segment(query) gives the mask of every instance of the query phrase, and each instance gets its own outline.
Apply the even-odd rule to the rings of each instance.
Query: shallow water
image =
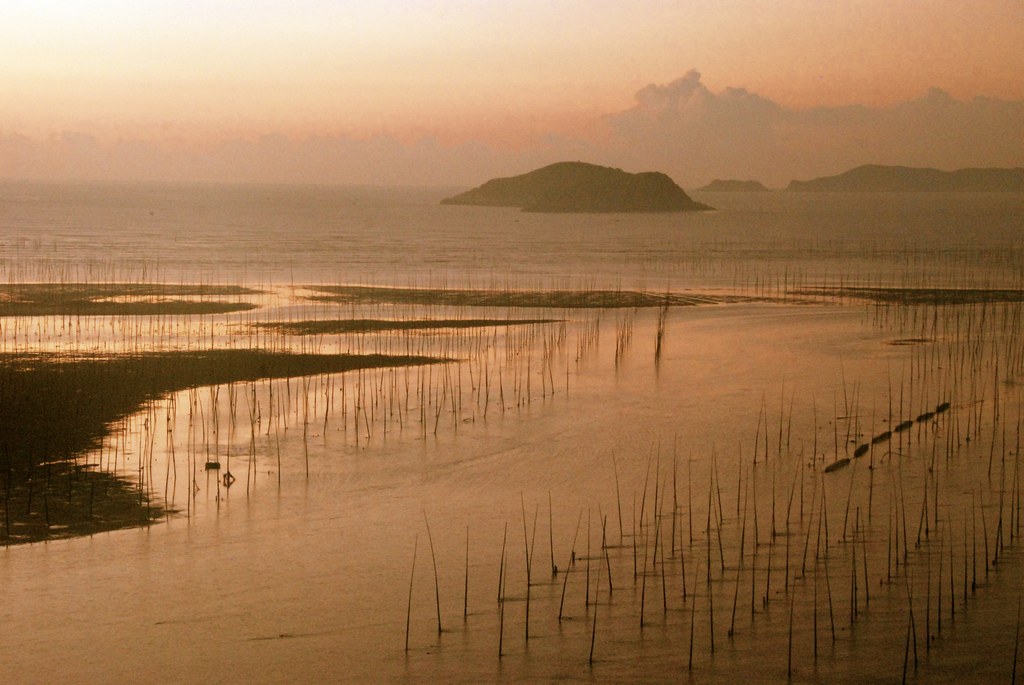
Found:
[[[1022,562],[1016,544],[1021,370],[996,340],[1017,342],[1013,326],[991,328],[975,359],[962,331],[1012,319],[1019,305],[907,309],[775,302],[672,308],[667,314],[661,357],[655,360],[658,311],[558,312],[562,324],[448,337],[443,335],[274,338],[275,344],[342,352],[391,345],[459,351],[445,371],[399,370],[237,385],[234,412],[226,388],[182,392],[132,419],[90,460],[148,487],[176,513],[152,527],[7,548],[0,553],[2,588],[0,663],[21,682],[50,682],[61,675],[85,682],[304,681],[760,681],[836,682],[896,682],[902,680],[911,605],[919,660],[908,660],[908,678],[921,682],[1007,679],[1012,669]],[[353,316],[358,312],[291,301],[286,272],[301,263],[294,281],[543,285],[616,283],[660,287],[680,283],[779,292],[757,282],[789,271],[812,283],[820,272],[836,282],[863,260],[873,283],[895,263],[865,245],[907,243],[886,231],[908,217],[951,239],[948,211],[962,200],[943,197],[945,212],[932,212],[917,198],[888,198],[881,208],[850,198],[833,205],[815,198],[700,198],[735,208],[694,219],[695,234],[679,236],[679,217],[621,228],[625,218],[549,218],[489,210],[446,224],[422,196],[366,192],[380,204],[360,216],[394,230],[417,249],[394,250],[376,230],[316,234],[315,225],[333,225],[337,197],[324,200],[316,219],[297,208],[327,192],[311,189],[268,215],[245,203],[243,190],[198,189],[184,210],[163,187],[145,195],[175,218],[150,234],[104,233],[102,217],[145,222],[144,203],[117,211],[82,188],[60,200],[87,207],[37,246],[25,233],[55,218],[57,210],[3,209],[20,220],[13,238],[1,238],[8,276],[58,264],[74,273],[139,273],[141,264],[191,280],[278,283],[259,317]],[[994,228],[987,241],[959,241],[959,253],[905,254],[895,283],[934,283],[975,270],[987,250],[999,250],[1013,220],[999,212],[1019,199],[985,196],[965,215]],[[831,474],[824,466],[904,418],[912,418],[944,401],[954,406]],[[144,320],[129,343],[104,339],[109,321],[89,323],[67,346],[158,347],[179,342],[184,325],[152,343]],[[832,250],[797,248],[824,216],[872,229]],[[239,317],[207,317],[190,344],[245,345]],[[238,257],[240,247],[272,243],[292,210],[313,235],[290,229],[279,257]],[[252,230],[222,258],[205,226],[226,232],[234,222]],[[1012,254],[973,283],[1020,282]],[[984,563],[983,540],[995,553],[998,521],[1003,521],[1005,552],[994,567]],[[18,349],[53,343],[50,330],[30,326]],[[577,521],[576,563],[568,576],[562,622],[557,617]],[[533,540],[527,641],[525,541]],[[505,601],[496,601],[506,525]],[[414,547],[416,555],[407,652],[404,643]],[[832,640],[826,594],[831,590],[836,638]],[[222,462],[221,473],[202,469],[212,455]],[[229,490],[219,479],[228,468],[237,479]],[[601,521],[609,548],[601,564]],[[516,221],[530,229],[511,238]],[[437,563],[437,601],[430,545]]]

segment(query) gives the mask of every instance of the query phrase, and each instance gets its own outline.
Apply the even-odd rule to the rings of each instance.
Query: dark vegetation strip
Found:
[[[167,512],[162,505],[154,501],[136,484],[110,473],[70,462],[47,463],[38,469],[32,481],[5,481],[2,496],[2,518],[0,522],[0,546],[5,546],[87,535],[126,528],[145,526],[160,520]]]
[[[3,517],[0,521],[0,545],[144,524],[163,512],[135,485],[79,465],[75,459],[87,450],[97,448],[114,423],[140,410],[148,402],[191,387],[340,372],[358,369],[418,365],[447,361],[423,356],[287,354],[255,350],[215,350],[115,356],[0,355],[0,476],[2,480]]]
[[[409,320],[355,319],[347,320],[314,320],[287,322],[265,322],[253,324],[254,327],[273,330],[294,335],[310,335],[415,330],[461,329],[506,326],[560,323],[561,319],[455,319]]]
[[[84,316],[119,315],[172,315],[229,313],[254,309],[257,305],[247,302],[211,299],[189,300],[180,298],[215,298],[257,295],[260,291],[238,286],[147,284],[34,283],[30,284],[0,284],[0,316],[31,316],[54,315]]]
[[[853,298],[888,304],[929,304],[933,305],[1016,302],[1024,302],[1024,289],[972,289],[950,288],[901,288],[863,287],[844,286],[836,287],[807,288],[791,291],[791,295],[821,297]]]
[[[542,291],[433,289],[379,287],[371,286],[311,286],[307,288],[320,294],[308,296],[311,301],[351,304],[406,304],[485,307],[602,308],[642,308],[668,306],[687,306],[738,301],[748,298],[702,295],[689,295],[612,290],[564,290]]]
[[[0,438],[4,458],[23,467],[56,458],[66,458],[98,446],[110,423],[136,412],[148,401],[192,387],[339,372],[358,369],[427,364],[446,360],[420,356],[294,354],[245,349],[150,353],[138,355],[62,357],[46,355],[0,355]]]

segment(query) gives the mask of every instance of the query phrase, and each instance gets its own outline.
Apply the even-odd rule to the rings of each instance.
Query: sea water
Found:
[[[73,185],[0,183],[0,264],[9,280],[32,280],[41,264],[64,271],[68,279],[87,280],[92,271],[178,281],[306,283],[356,283],[530,288],[535,286],[649,289],[727,287],[790,277],[815,282],[916,283],[970,286],[965,280],[999,287],[1020,276],[1020,234],[1024,203],[1021,194],[977,193],[728,193],[694,194],[719,211],[675,214],[608,215],[523,213],[515,209],[445,206],[437,204],[453,190],[259,186]]]

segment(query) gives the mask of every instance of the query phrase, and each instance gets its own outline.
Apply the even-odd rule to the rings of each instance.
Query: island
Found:
[[[629,173],[620,169],[579,162],[558,162],[518,176],[492,179],[480,186],[441,201],[442,205],[468,205],[506,207],[517,207],[526,212],[562,213],[677,212],[707,210],[712,208],[693,200],[665,174],[658,172]]]
[[[787,187],[787,191],[814,192],[877,192],[881,191],[902,192],[1024,192],[1024,168],[966,168],[948,172],[932,168],[919,168],[899,166],[863,165],[838,175],[818,178],[806,181],[793,180]]]
[[[758,181],[754,180],[715,179],[708,184],[696,190],[700,192],[769,192],[768,188]]]

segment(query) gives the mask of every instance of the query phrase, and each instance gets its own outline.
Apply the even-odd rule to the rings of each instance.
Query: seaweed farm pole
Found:
[[[692,670],[693,660],[693,654],[695,627],[695,616],[696,600],[695,597],[691,607],[691,616],[689,648],[688,670]],[[695,579],[694,584],[696,588],[699,581],[699,557],[696,562],[695,575]]]
[[[737,467],[737,486],[736,509],[736,515],[738,519],[740,515],[741,497],[741,489],[743,482],[742,473],[743,475],[742,448],[742,442],[740,441],[738,445],[737,460],[738,460]]]
[[[811,523],[813,519],[817,488],[817,481],[816,472],[811,472],[815,474],[812,486],[812,495],[810,503],[810,510],[808,513],[808,520],[805,535],[805,543],[801,563],[800,577],[806,577],[806,561],[809,548],[809,540],[811,532]],[[803,517],[801,512],[801,526]],[[803,499],[801,495],[801,500]]]
[[[766,569],[766,582],[765,593],[763,597],[762,606],[766,608],[769,602],[771,581],[772,559],[773,556],[774,542],[770,541],[768,544],[768,557]]]
[[[827,544],[827,511],[826,507],[824,487],[823,487],[821,504],[819,509],[818,532],[816,545],[820,548],[821,538],[822,521],[824,518],[826,533],[826,549],[822,557],[824,565],[827,595],[829,606],[829,613],[832,638],[833,644],[836,640],[833,605],[829,574]],[[816,548],[816,560],[818,557],[818,551]]]
[[[913,608],[913,599],[911,589],[911,575],[909,571],[905,578],[906,589],[909,609],[909,613],[910,629],[913,641],[914,661],[915,672],[918,664],[917,636],[916,629],[916,625]]]
[[[863,567],[865,608],[868,607],[870,600],[870,586],[868,572],[867,547],[867,534],[860,520],[860,511],[858,506],[857,515],[858,527],[861,531],[862,567]]]
[[[619,544],[621,545],[623,534],[622,513],[621,500],[617,467],[617,463],[614,451],[612,453],[613,469],[615,481],[618,512],[618,520],[620,536]]]
[[[409,640],[411,621],[411,612],[413,588],[413,584],[416,558],[418,543],[418,535],[414,537],[414,551],[411,570],[410,573],[410,581],[408,597],[406,630],[405,637],[405,651],[408,652],[409,646]]]
[[[575,548],[582,517],[582,510],[581,508],[578,518],[576,529],[574,535],[570,556],[563,579],[563,585],[559,608],[558,620],[561,622],[563,615],[564,602],[568,578],[575,561]]]
[[[507,560],[503,554],[501,562],[499,589],[499,631],[498,652],[499,660],[502,656],[505,601],[504,597],[506,574],[505,572]]]
[[[637,542],[638,536],[636,516],[636,494],[634,490],[633,496],[632,509],[632,541],[633,557],[634,579],[634,584],[635,586],[635,581],[638,576],[637,547]]]
[[[550,558],[552,577],[556,577],[558,572],[554,557],[553,532],[553,518],[551,493],[549,489],[549,536]]]
[[[606,542],[606,533],[607,515],[602,515],[602,543],[601,545],[605,561],[608,578],[609,592],[609,596],[611,596],[613,589],[612,577],[607,543]],[[664,553],[663,555],[663,589],[664,587]],[[600,514],[600,505],[599,507],[599,516]]]
[[[641,577],[641,595],[640,618],[640,624],[641,630],[644,626],[645,612],[646,579],[647,575],[647,554],[646,533],[645,531],[644,550],[644,565]],[[588,588],[589,586],[589,560],[588,562]],[[641,528],[643,527],[642,520],[643,513],[641,511]],[[588,535],[589,533],[589,514],[588,516]],[[589,559],[589,548],[588,546],[588,561]],[[588,599],[589,597],[589,589],[588,591]]]
[[[907,679],[907,673],[909,661],[910,642],[911,630],[911,622],[908,617],[907,633],[906,631],[905,650],[903,664],[902,678],[901,682],[905,684]]]
[[[600,571],[601,565],[598,563],[593,616],[592,623],[592,629],[589,658],[589,664],[593,665],[594,655],[594,650],[596,639],[596,633],[598,606],[598,600],[600,589]]]
[[[687,597],[687,589],[685,563],[685,555],[683,547],[682,534],[682,530],[680,526],[679,532],[680,554],[681,583],[682,585],[682,599],[685,604]]]
[[[656,494],[654,506],[654,510],[653,519],[655,528],[653,552],[652,557],[652,570],[657,575],[658,563],[658,553],[660,537],[661,521],[660,515],[661,505],[664,500],[664,494],[660,502]],[[663,562],[662,567],[663,608],[665,613],[667,613],[667,594],[665,589],[664,566],[664,552],[662,551]]]
[[[926,651],[930,651],[931,643],[931,572],[930,549],[926,557],[926,598],[925,633]]]
[[[689,543],[691,547],[693,543],[693,534],[692,497],[692,459],[687,459],[687,495]]]
[[[794,592],[790,599],[790,611],[789,620],[788,643],[787,674],[788,679],[792,677],[793,633],[794,615],[794,611],[796,599],[794,589]]]
[[[985,581],[988,582],[990,556],[989,555],[989,542],[987,526],[987,520],[984,514],[984,501],[981,502],[980,509],[980,516],[983,526],[984,550],[985,576]]]
[[[950,534],[949,553],[949,559],[950,571],[949,578],[950,600],[950,620],[955,622],[955,584],[954,573],[954,542],[952,522],[947,519]]]
[[[507,520],[504,525],[503,542],[501,552],[501,563],[499,568],[498,591],[498,602],[502,602],[502,594],[504,570],[505,566],[504,563],[506,556],[507,528]]]
[[[1021,613],[1021,599],[1019,594],[1018,599],[1018,604],[1017,619],[1015,633],[1014,648],[1011,681],[1011,685],[1015,685],[1016,681],[1018,656],[1020,637]]]
[[[468,615],[468,599],[469,577],[469,527],[467,524],[466,531],[465,565],[464,597],[464,623],[466,622]]]
[[[813,652],[815,664],[817,662],[818,652],[818,577],[816,572],[813,579]]]
[[[434,574],[435,588],[435,597],[437,614],[438,628],[438,634],[442,634],[442,627],[439,594],[439,584],[436,563],[436,558],[432,541],[432,537],[425,509],[424,511],[424,518],[427,530],[429,543],[430,547]]]
[[[785,562],[784,589],[785,594],[789,592],[789,587],[788,587],[790,571],[790,544],[789,525],[787,520],[786,529]]]
[[[964,538],[963,548],[964,556],[963,593],[963,597],[965,605],[965,612],[968,596],[968,579],[969,575],[968,566],[968,555],[967,532],[966,510],[965,515],[963,528]]]
[[[531,573],[531,548],[527,534],[527,530],[525,510],[525,504],[521,494],[522,513],[523,519],[524,542],[526,569],[526,598],[525,619],[524,626],[525,638],[528,642],[529,636],[530,597]],[[534,521],[536,524],[536,514]]]
[[[725,634],[731,638],[736,630],[736,606],[739,602],[739,574],[742,569],[742,564],[736,564],[736,584],[732,594],[732,615],[729,621],[729,632]],[[739,558],[743,559],[743,549],[740,545],[739,552]]]
[[[944,535],[940,535],[939,542],[939,552],[938,554],[939,562],[937,578],[936,595],[937,635],[941,635],[942,619],[942,590],[943,568]]]
[[[671,555],[674,559],[675,549],[677,516],[679,511],[678,502],[677,473],[677,454],[674,438],[673,447],[672,476],[672,486],[673,494],[671,536],[670,535],[671,545]]]

